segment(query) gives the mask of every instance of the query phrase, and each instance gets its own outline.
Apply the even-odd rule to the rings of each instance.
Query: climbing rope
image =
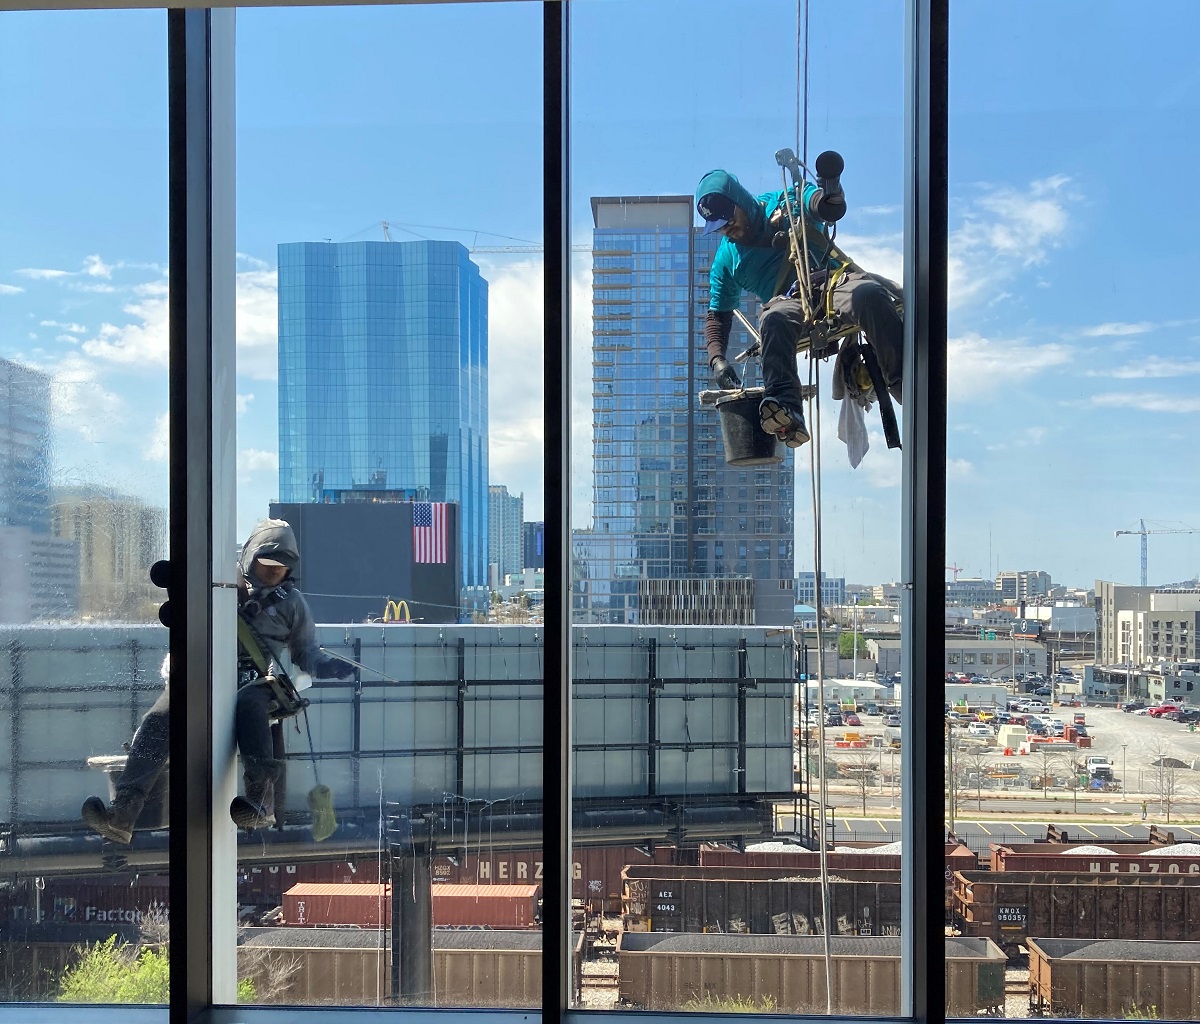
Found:
[[[822,570],[822,511],[819,366],[815,353],[809,348],[809,378],[808,421],[810,425],[810,484],[813,513],[814,602],[816,614],[818,724],[818,798],[817,821],[826,1004],[826,1014],[833,1015],[833,985],[829,871],[826,835],[826,815],[828,804],[828,784],[825,747],[825,708]],[[806,320],[813,320],[813,301],[806,219],[803,211],[804,185],[808,175],[809,56],[809,0],[797,0],[797,149],[805,177],[799,182],[799,247],[797,243],[796,219],[788,197],[787,170],[783,169],[784,197],[791,232],[793,261],[796,266],[798,288]],[[826,281],[826,316],[831,312],[831,299],[835,279]],[[803,695],[807,717],[807,668],[804,664],[805,685]],[[833,252],[833,238],[829,237],[826,249],[826,260]]]

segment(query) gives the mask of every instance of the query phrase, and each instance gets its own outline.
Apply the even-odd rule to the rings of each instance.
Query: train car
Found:
[[[665,867],[627,867],[624,872],[624,926],[626,931],[687,932],[721,932],[751,934],[801,935],[824,934],[820,878],[814,873],[802,878],[791,868]],[[833,935],[896,935],[900,928],[900,872],[874,871],[842,871],[830,878],[830,914]]]
[[[700,847],[699,864],[705,867],[766,867],[799,870],[815,870],[819,868],[819,852],[797,848],[793,850],[768,850],[748,849],[743,852],[707,845]],[[901,854],[892,843],[883,845],[861,842],[838,843],[836,850],[827,853],[829,871],[836,874],[849,870],[879,870],[899,872],[901,867]],[[949,842],[945,844],[946,869],[946,890],[945,905],[948,912],[952,906],[952,877],[956,870],[977,870],[980,866],[974,851],[961,842]]]
[[[1029,937],[1188,940],[1200,935],[1200,875],[1139,875],[1041,872],[956,872],[954,878],[955,922],[965,935],[990,938],[1014,957]]]
[[[432,920],[435,928],[525,929],[538,927],[540,886],[531,884],[489,885],[442,884],[432,886]],[[307,927],[345,926],[366,929],[389,928],[391,923],[391,885],[363,882],[350,884],[317,882],[296,884],[283,895],[283,922],[286,926]]]
[[[670,846],[657,846],[651,855],[645,848],[626,846],[580,846],[573,849],[572,878],[572,898],[587,906],[590,914],[621,914],[622,884],[621,873],[625,866],[670,865],[695,862],[696,851],[683,851]],[[541,883],[543,868],[542,850],[515,851],[495,849],[479,851],[455,858],[435,857],[431,869],[434,882],[456,884],[504,884]]]
[[[168,876],[155,874],[127,874],[78,877],[22,878],[6,887],[3,903],[4,920],[11,922],[39,923],[69,925],[139,925],[144,921],[167,920],[169,913],[169,891]]]
[[[1200,874],[1200,843],[1181,843],[1170,845],[1147,844],[1118,844],[1093,842],[1086,844],[990,844],[991,871],[1047,871],[1052,872],[1150,874]]]
[[[1077,1019],[1194,1019],[1200,1000],[1200,941],[1033,938],[1028,939],[1030,1010],[1040,1016],[1069,1017]]]
[[[637,934],[623,933],[618,949],[621,1001],[629,1006],[650,1010],[705,1009],[705,1000],[734,1000],[775,1013],[822,1015],[827,1011],[823,939],[815,936],[699,934]],[[853,937],[832,936],[832,1001],[835,1014],[887,1017],[900,1013],[901,960],[900,939],[892,936]],[[946,939],[946,1015],[955,1018],[1003,1012],[1005,955],[988,939]]]

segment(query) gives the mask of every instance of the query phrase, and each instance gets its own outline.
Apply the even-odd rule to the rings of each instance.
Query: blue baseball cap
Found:
[[[707,235],[724,227],[734,215],[734,203],[729,197],[721,193],[711,193],[701,197],[697,204],[697,208],[700,215],[705,221],[705,226],[701,234]]]

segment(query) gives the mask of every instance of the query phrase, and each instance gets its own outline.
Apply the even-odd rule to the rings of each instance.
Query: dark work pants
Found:
[[[879,277],[853,270],[839,280],[834,289],[832,305],[836,312],[861,327],[876,353],[885,382],[899,400],[902,375],[903,341],[903,322],[893,306],[888,289]],[[808,326],[800,299],[780,296],[765,303],[759,322],[759,330],[762,342],[762,365],[765,395],[799,410],[800,382],[796,366],[796,341]]]
[[[145,800],[161,778],[169,756],[169,684],[144,717],[133,738],[124,771],[117,785],[117,800]],[[238,748],[245,763],[252,759],[271,759],[276,756],[268,714],[270,694],[266,686],[251,682],[238,690],[235,712],[235,735]]]

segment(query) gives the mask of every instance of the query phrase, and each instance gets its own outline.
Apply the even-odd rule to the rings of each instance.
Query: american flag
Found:
[[[446,503],[416,502],[413,506],[413,527],[414,561],[419,564],[445,564],[448,560],[448,531],[447,526],[448,516]]]

